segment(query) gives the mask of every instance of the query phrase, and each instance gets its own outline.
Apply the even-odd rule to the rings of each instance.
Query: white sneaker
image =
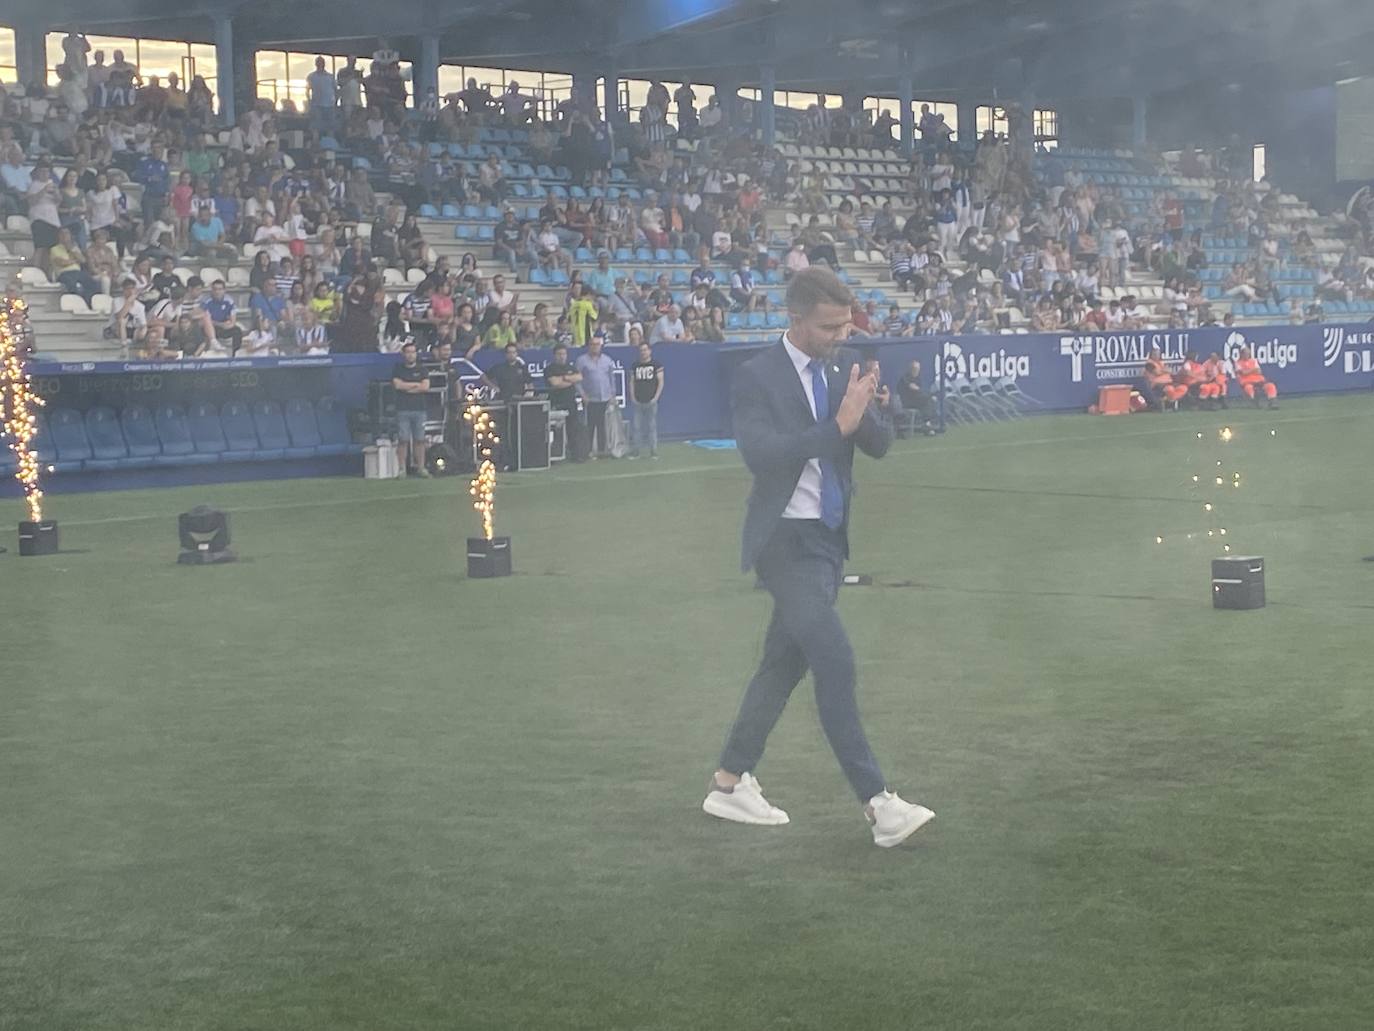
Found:
[[[703,811],[718,818],[746,824],[775,826],[789,824],[789,818],[786,812],[770,804],[763,795],[759,783],[749,772],[742,774],[739,782],[732,788],[727,789],[721,786],[712,774],[711,788],[702,805]]]
[[[881,847],[888,848],[898,845],[935,816],[934,812],[921,805],[907,802],[893,792],[885,790],[871,799],[864,813],[870,823],[875,843]]]

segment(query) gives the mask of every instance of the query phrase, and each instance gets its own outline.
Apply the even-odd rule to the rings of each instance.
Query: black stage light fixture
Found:
[[[236,554],[229,549],[230,534],[227,516],[223,512],[201,505],[179,516],[178,525],[180,542],[182,550],[177,559],[178,564],[199,565],[236,561]]]

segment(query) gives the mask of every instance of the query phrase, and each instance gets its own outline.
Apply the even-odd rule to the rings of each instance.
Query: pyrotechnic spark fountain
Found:
[[[485,538],[491,541],[494,533],[494,496],[497,479],[495,465],[492,459],[494,446],[500,442],[491,416],[483,407],[477,393],[469,392],[463,418],[471,425],[481,461],[474,477],[470,482],[469,494],[473,499],[473,508],[480,514]]]
[[[24,302],[17,299],[6,305],[0,305],[0,424],[10,439],[9,446],[16,456],[18,466],[15,476],[22,486],[32,522],[41,522],[43,493],[39,483],[39,460],[32,446],[38,429],[36,409],[45,403],[33,390],[27,367],[27,357],[20,349],[21,341],[17,323],[27,310]]]

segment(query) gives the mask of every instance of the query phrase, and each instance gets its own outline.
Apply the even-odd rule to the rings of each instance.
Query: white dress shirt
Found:
[[[782,518],[816,520],[821,517],[821,492],[822,476],[819,458],[812,458],[806,462],[787,506],[782,513]],[[812,358],[793,346],[785,333],[782,338],[785,349],[795,368],[813,415],[817,416],[816,402],[813,391],[812,374],[808,366]]]

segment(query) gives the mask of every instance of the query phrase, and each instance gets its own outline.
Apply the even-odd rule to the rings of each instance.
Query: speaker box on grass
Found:
[[[1251,556],[1247,557],[1227,557],[1212,560],[1212,598],[1215,609],[1257,609],[1265,606],[1264,561],[1262,557]]]
[[[19,555],[24,556],[34,556],[56,554],[59,549],[59,534],[57,521],[52,520],[37,521],[23,521],[19,523]]]
[[[473,578],[486,578],[510,576],[512,571],[511,538],[507,536],[498,536],[489,540],[485,538],[467,538],[467,559],[468,577]]]

